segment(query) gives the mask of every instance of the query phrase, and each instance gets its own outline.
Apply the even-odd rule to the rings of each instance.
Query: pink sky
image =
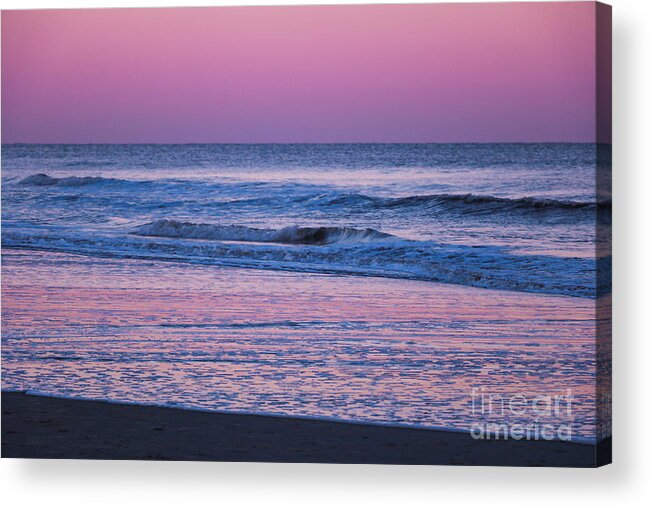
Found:
[[[4,11],[2,15],[2,142],[100,143],[127,142],[386,142],[595,141],[595,5],[591,2],[537,3],[265,7]]]

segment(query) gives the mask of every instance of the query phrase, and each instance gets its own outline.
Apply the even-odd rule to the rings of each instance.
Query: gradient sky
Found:
[[[595,5],[591,2],[538,3],[256,7],[6,11],[2,13],[2,142],[88,143],[139,142],[390,142],[595,141]]]

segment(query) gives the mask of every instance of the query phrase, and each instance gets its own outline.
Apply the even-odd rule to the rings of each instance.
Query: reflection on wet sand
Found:
[[[279,414],[466,430],[479,416],[471,410],[473,388],[501,395],[551,396],[571,390],[573,397],[571,424],[574,438],[595,438],[595,337],[594,300],[488,290],[434,283],[364,277],[348,277],[183,265],[174,263],[100,259],[63,254],[6,250],[3,254],[3,389],[29,389],[49,394],[228,411]]]

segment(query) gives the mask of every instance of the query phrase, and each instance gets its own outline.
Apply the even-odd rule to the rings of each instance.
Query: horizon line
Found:
[[[595,140],[589,141],[414,141],[416,142],[368,141],[361,142],[353,141],[319,142],[303,141],[305,142],[198,142],[194,141],[190,142],[0,142],[1,146],[18,145],[72,145],[81,146],[104,145],[218,145],[402,145],[425,144],[439,145],[450,144],[613,144],[609,141],[607,142]]]

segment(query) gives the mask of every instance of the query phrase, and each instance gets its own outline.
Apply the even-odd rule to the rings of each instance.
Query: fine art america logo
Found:
[[[521,393],[510,394],[506,393],[492,393],[483,388],[473,388],[472,393],[471,413],[474,421],[469,428],[473,439],[555,440],[570,441],[572,434],[572,389],[567,389],[563,394],[541,395],[532,396]]]

